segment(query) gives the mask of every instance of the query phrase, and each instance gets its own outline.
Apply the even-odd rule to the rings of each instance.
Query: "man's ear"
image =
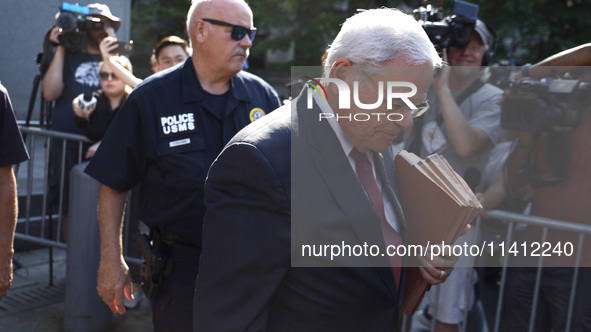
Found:
[[[205,23],[203,20],[197,19],[199,20],[195,20],[194,25],[193,34],[194,32],[196,41],[201,43],[204,42],[209,32],[209,28],[208,30]]]
[[[346,82],[351,68],[353,63],[347,58],[343,58],[336,61],[333,65],[330,72],[330,78],[336,78]],[[334,84],[329,84],[329,88],[333,93],[338,93],[338,87]]]

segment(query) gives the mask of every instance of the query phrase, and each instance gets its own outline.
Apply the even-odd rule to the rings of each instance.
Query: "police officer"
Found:
[[[161,272],[156,274],[153,286],[158,285],[157,291],[151,295],[155,331],[192,331],[192,311],[193,295],[201,247],[202,221],[205,211],[203,200],[204,182],[210,165],[228,141],[244,126],[280,106],[280,101],[275,91],[263,80],[251,74],[241,71],[254,38],[252,9],[242,0],[194,0],[187,17],[187,28],[194,54],[184,64],[148,78],[135,88],[118,114],[86,170],[88,174],[101,182],[98,214],[101,243],[101,262],[98,275],[98,293],[114,313],[124,314],[123,297],[131,298],[131,278],[122,254],[121,228],[126,192],[139,183],[139,218],[150,227],[153,253],[158,257],[151,266]]]
[[[11,285],[13,276],[12,265],[12,258],[14,253],[13,246],[14,234],[16,225],[18,205],[17,206],[16,183],[12,165],[29,159],[28,153],[19,130],[8,93],[4,86],[0,83],[0,299],[6,294]]]

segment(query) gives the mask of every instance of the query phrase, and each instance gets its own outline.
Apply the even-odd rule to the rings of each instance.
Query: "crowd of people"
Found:
[[[477,20],[469,42],[462,48],[452,47],[443,55],[450,65],[434,81],[428,99],[432,107],[421,119],[414,124],[407,145],[408,149],[423,158],[434,153],[444,156],[458,174],[466,177],[467,172],[476,172],[483,174],[490,152],[500,135],[500,119],[501,111],[499,102],[503,93],[501,89],[481,80],[482,73],[488,53],[492,52],[494,41],[494,33],[482,20]],[[465,285],[475,283],[477,276],[467,266],[456,269],[450,280],[441,286],[433,287],[429,293],[429,305],[419,317],[432,317],[431,313],[436,306],[436,331],[456,331],[464,318],[464,311],[470,311],[475,301],[475,291]],[[471,244],[475,243],[477,234],[473,230],[457,240]],[[459,264],[466,266],[471,258],[465,256],[460,258]],[[436,302],[436,293],[440,300]]]
[[[383,8],[360,11],[346,20],[322,57],[324,84],[305,84],[301,94],[282,105],[277,92],[264,80],[243,70],[256,34],[252,9],[242,0],[193,0],[186,19],[188,42],[177,36],[166,36],[155,45],[150,61],[154,74],[142,80],[134,75],[128,58],[118,54],[116,33],[122,22],[104,4],[90,4],[88,15],[102,21],[100,28],[88,29],[85,47],[76,51],[65,48],[62,29],[55,27],[48,36],[56,46],[41,85],[44,99],[55,102],[51,120],[53,130],[84,135],[90,140],[80,155],[76,145],[67,143],[62,157],[62,141],[50,141],[48,205],[52,213],[60,213],[67,238],[69,176],[64,176],[82,159],[89,160],[85,172],[100,183],[98,210],[101,255],[97,281],[98,294],[113,313],[122,314],[139,295],[137,283],[151,303],[154,331],[400,331],[403,325],[399,312],[408,278],[419,278],[430,285],[428,304],[416,313],[418,320],[438,331],[483,330],[474,287],[479,277],[467,257],[452,258],[439,255],[421,261],[420,276],[411,276],[401,260],[380,260],[368,256],[345,261],[306,260],[296,254],[299,245],[347,242],[352,246],[370,243],[383,249],[410,243],[391,146],[397,137],[404,137],[403,148],[422,158],[440,153],[476,193],[485,209],[498,208],[511,199],[530,204],[530,215],[589,224],[591,182],[591,107],[588,99],[576,105],[580,121],[569,132],[519,132],[504,130],[501,125],[502,104],[507,92],[485,81],[496,39],[494,29],[478,18],[467,45],[453,45],[439,54],[418,21],[398,10]],[[589,250],[583,250],[582,269],[573,270],[574,261],[545,259],[533,331],[591,330],[591,303],[588,284],[579,282],[571,317],[568,313],[571,281],[591,278]],[[13,239],[17,216],[15,179],[11,166],[28,159],[6,89],[0,86],[0,299],[8,292],[12,278]],[[517,331],[529,328],[537,268],[509,267],[500,330]],[[515,80],[561,74],[546,68],[557,65],[583,81],[588,73],[573,73],[570,68],[591,65],[591,43],[552,56],[517,73]],[[423,115],[414,108],[378,100],[373,109],[400,115],[400,122],[378,117],[358,122],[357,116],[382,93],[384,81],[406,81],[414,87],[414,95],[403,101],[429,108]],[[133,276],[123,256],[123,219],[129,191],[135,206],[131,217],[147,226],[149,234],[139,234],[138,242],[145,262]],[[468,225],[456,243],[474,244],[479,235]],[[541,241],[541,230],[527,226],[523,241]],[[341,103],[346,97],[338,81],[359,90],[347,105]],[[550,231],[548,241],[577,241],[559,231]]]

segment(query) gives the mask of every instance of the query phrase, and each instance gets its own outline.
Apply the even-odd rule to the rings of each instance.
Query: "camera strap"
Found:
[[[458,107],[469,97],[481,88],[485,83],[479,79],[477,79],[460,94],[454,98]],[[443,117],[442,113],[439,113],[436,118],[437,125],[440,126],[443,122]]]
[[[420,155],[420,153],[422,142],[422,134],[424,122],[424,115],[415,119],[414,120],[413,130],[413,134],[411,143],[407,149],[407,151]],[[454,98],[458,107],[470,96],[481,88],[485,83],[479,79],[476,79],[473,83],[460,94]],[[443,122],[443,116],[441,112],[436,116],[436,122],[439,127]]]

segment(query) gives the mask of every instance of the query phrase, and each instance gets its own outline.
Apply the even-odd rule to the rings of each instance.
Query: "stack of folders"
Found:
[[[442,244],[453,245],[454,241],[460,236],[465,228],[482,210],[482,206],[472,191],[466,183],[452,168],[445,158],[435,154],[422,159],[412,153],[406,151],[402,151],[394,157],[394,163],[397,171],[400,194],[408,231],[409,241],[411,245],[429,246]],[[407,275],[404,293],[403,303],[400,309],[400,314],[412,314],[418,309],[429,285],[420,274],[418,267],[418,261],[413,257],[409,257]]]

